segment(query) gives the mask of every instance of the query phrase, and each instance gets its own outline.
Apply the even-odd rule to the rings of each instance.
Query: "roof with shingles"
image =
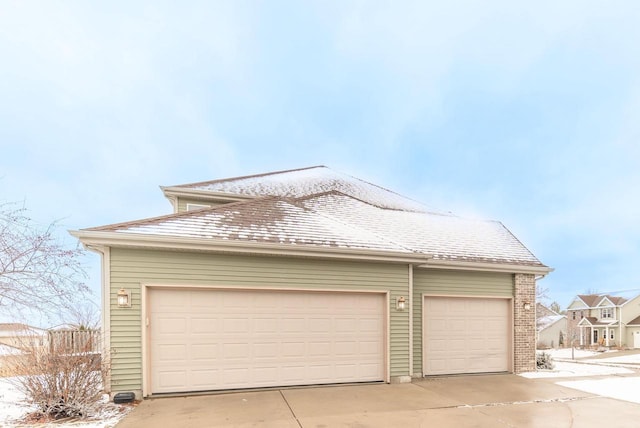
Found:
[[[178,185],[169,187],[175,189],[187,189],[214,192],[218,192],[251,197],[277,196],[282,197],[295,198],[335,191],[350,195],[363,201],[385,208],[422,212],[430,211],[434,213],[438,211],[397,193],[379,186],[349,175],[335,171],[325,166],[315,166],[311,167],[274,172],[195,183]]]
[[[626,326],[639,326],[640,324],[640,316],[639,316],[635,318],[626,324],[628,325]]]
[[[298,198],[280,197],[259,198],[195,211],[191,211],[139,221],[88,229],[95,231],[110,231],[120,233],[209,239],[219,241],[239,241],[297,246],[311,246],[390,251],[402,254],[419,254],[431,256],[435,259],[540,266],[545,266],[499,222],[464,218],[452,215],[385,208],[337,191]]]
[[[590,294],[588,295],[577,295],[588,307],[593,308],[597,307],[604,299],[609,299],[615,306],[619,306],[628,300],[622,297],[613,296],[606,294]]]

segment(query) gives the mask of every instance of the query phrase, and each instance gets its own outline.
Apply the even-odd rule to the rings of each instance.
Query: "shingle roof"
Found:
[[[302,246],[314,246],[389,251],[398,253],[431,255],[434,259],[543,266],[537,258],[525,247],[499,222],[461,218],[457,216],[383,208],[335,191],[301,198],[272,197],[255,199],[196,211],[192,211],[156,218],[90,229],[128,234],[141,234],[232,241],[258,242]]]
[[[536,321],[536,328],[538,332],[539,332],[547,328],[566,317],[562,315],[549,315],[538,318]]]
[[[606,294],[591,294],[587,295],[577,295],[589,308],[597,307],[602,300],[606,298],[610,300],[614,305],[618,306],[627,301],[628,300],[622,297],[613,296]]]
[[[633,326],[640,325],[640,316],[639,316],[635,318],[626,324],[629,326]]]
[[[315,166],[313,167],[217,180],[173,186],[171,188],[176,188],[225,193],[255,197],[260,196],[275,196],[295,198],[335,191],[350,195],[359,199],[384,208],[423,212],[430,211],[434,212],[438,211],[411,199],[384,188],[349,175],[335,171],[325,166]]]

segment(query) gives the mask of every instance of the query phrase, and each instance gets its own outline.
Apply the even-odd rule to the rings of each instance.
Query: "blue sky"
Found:
[[[157,2],[24,2],[0,0],[0,200],[24,202],[39,223],[61,220],[61,238],[75,244],[65,231],[169,213],[171,208],[158,186],[323,164],[389,188],[430,205],[462,215],[502,220],[543,262],[557,270],[540,282],[564,308],[576,293],[640,290],[640,119],[640,3],[632,1],[490,2]],[[99,290],[98,255],[87,256],[91,288]]]

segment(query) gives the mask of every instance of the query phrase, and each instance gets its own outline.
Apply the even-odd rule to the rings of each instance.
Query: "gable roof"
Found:
[[[265,244],[292,247],[299,249],[313,247],[385,252],[408,256],[419,256],[423,260],[487,263],[530,266],[546,272],[550,271],[499,222],[462,218],[458,216],[383,208],[337,191],[299,198],[277,197],[260,198],[204,209],[137,221],[88,229],[75,234],[81,238],[87,234],[108,232],[123,237],[147,236],[205,240],[219,244],[239,242],[254,245]]]
[[[314,166],[312,167],[216,180],[171,186],[161,188],[165,192],[196,191],[200,193],[207,193],[224,194],[249,198],[269,196],[297,198],[334,191],[349,195],[374,205],[384,208],[418,212],[437,211],[409,198],[387,189],[352,176],[335,171],[325,166]]]
[[[625,325],[629,326],[640,326],[640,316],[637,317],[630,321]]]
[[[596,308],[604,300],[608,299],[613,305],[617,306],[621,305],[628,300],[622,297],[613,296],[606,294],[590,294],[588,295],[577,295],[577,297],[585,303],[588,308]]]
[[[540,317],[536,320],[536,328],[538,332],[540,332],[550,327],[556,323],[562,320],[566,320],[566,316],[562,315],[548,315]]]

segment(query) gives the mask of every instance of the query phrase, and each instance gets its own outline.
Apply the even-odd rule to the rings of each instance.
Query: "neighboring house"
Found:
[[[566,346],[567,322],[567,317],[563,315],[559,314],[538,302],[536,305],[536,325],[538,337],[537,342],[537,347],[540,349],[556,348]]]
[[[0,344],[8,345],[14,348],[27,349],[34,347],[43,347],[46,343],[47,334],[46,330],[20,323],[0,323]]]
[[[613,296],[606,294],[591,294],[589,295],[578,295],[568,307],[567,313],[568,319],[568,333],[573,345],[586,346],[598,346],[640,348],[640,295],[628,300],[622,297]]]
[[[413,377],[448,374],[535,371],[535,280],[551,272],[500,222],[464,218],[437,211],[391,191],[325,167],[308,168],[161,188],[175,209],[171,215],[70,232],[86,246],[102,255],[104,352],[112,367],[106,386],[109,392],[134,391],[138,398],[166,393],[371,381],[408,382]]]

